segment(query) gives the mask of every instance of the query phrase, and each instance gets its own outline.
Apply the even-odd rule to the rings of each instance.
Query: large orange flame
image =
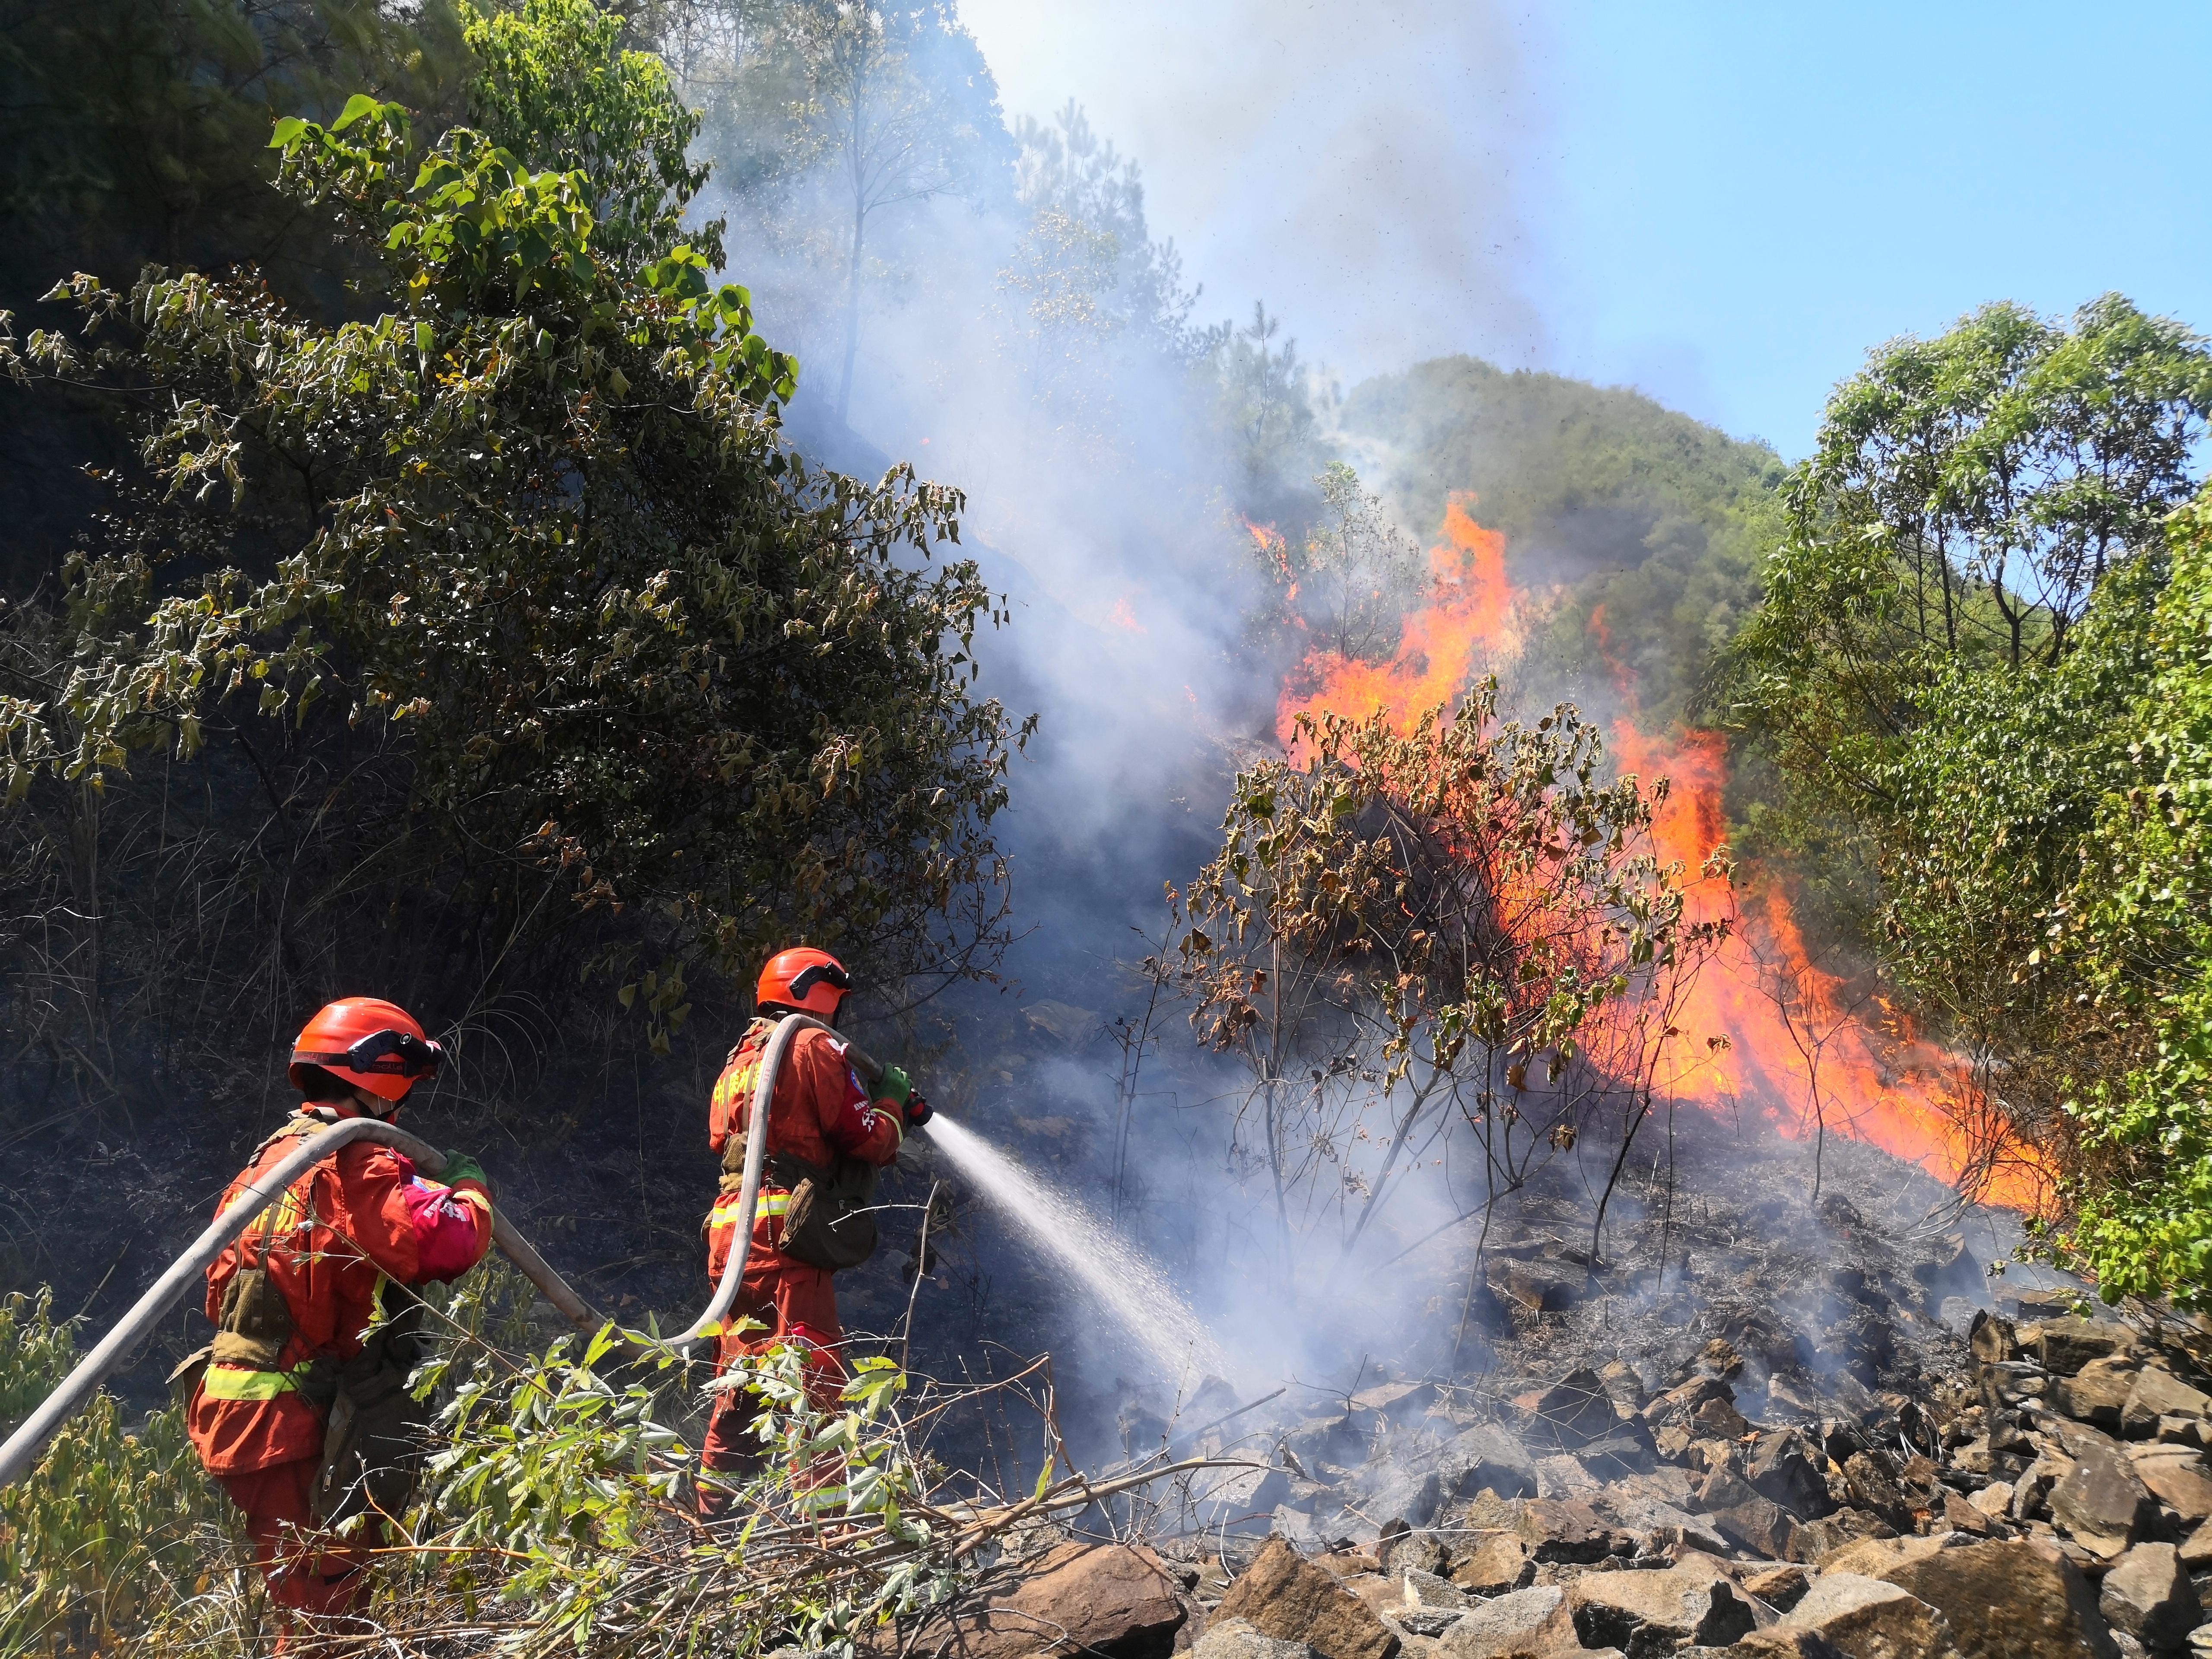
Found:
[[[1433,584],[1430,601],[1406,617],[1400,646],[1388,663],[1375,664],[1328,650],[1310,653],[1278,701],[1277,734],[1286,748],[1293,746],[1297,715],[1328,712],[1360,720],[1384,712],[1395,725],[1408,726],[1425,711],[1454,702],[1480,660],[1506,655],[1510,642],[1514,593],[1505,573],[1504,533],[1479,526],[1471,514],[1472,495],[1451,498],[1446,508],[1443,540],[1428,552]]]
[[[1961,1059],[1916,1036],[1906,1019],[1819,962],[1808,949],[1787,892],[1771,878],[1754,883],[1742,908],[1730,883],[1699,875],[1725,840],[1728,751],[1723,733],[1698,730],[1656,738],[1624,716],[1613,726],[1613,747],[1623,773],[1671,781],[1651,830],[1661,860],[1680,865],[1692,921],[1735,914],[1735,928],[1690,986],[1660,1073],[1679,1097],[1717,1109],[1752,1109],[1796,1138],[1832,1132],[1871,1143],[1985,1201],[2040,1211],[2049,1200],[2048,1166],[2034,1152],[1989,1124],[1972,1129],[1980,1094]],[[1470,495],[1449,503],[1441,541],[1430,553],[1435,582],[1429,601],[1407,617],[1401,646],[1387,663],[1364,662],[1328,651],[1310,653],[1278,701],[1277,735],[1296,755],[1296,718],[1328,712],[1358,720],[1382,713],[1402,730],[1430,709],[1455,702],[1475,672],[1501,669],[1518,649],[1516,616],[1522,605],[1505,572],[1504,535],[1474,521]],[[1592,638],[1630,714],[1636,710],[1636,675],[1615,657],[1602,606],[1589,619]]]

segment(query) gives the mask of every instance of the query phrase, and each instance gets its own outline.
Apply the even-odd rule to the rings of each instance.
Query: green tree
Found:
[[[1326,463],[1304,367],[1297,356],[1295,339],[1279,336],[1282,320],[1255,301],[1250,323],[1218,337],[1213,362],[1217,424],[1225,436],[1245,512],[1273,520],[1303,520],[1316,507],[1301,486]]]
[[[1300,756],[1264,763],[1237,777],[1218,854],[1191,881],[1164,954],[1202,1042],[1242,1059],[1252,1075],[1236,1148],[1267,1183],[1283,1236],[1334,1224],[1347,1256],[1403,1170],[1461,1132],[1474,1139],[1486,1198],[1496,1199],[1592,1135],[1595,1250],[1612,1190],[1653,1101],[1654,1077],[1681,996],[1726,927],[1685,916],[1682,868],[1661,865],[1650,831],[1668,785],[1607,781],[1597,730],[1565,705],[1530,725],[1498,720],[1495,679],[1476,684],[1455,714],[1434,709],[1402,733],[1382,714],[1364,721],[1299,717]]]
[[[1763,851],[1817,844],[1863,868],[1874,898],[1866,944],[1909,993],[1926,1022],[1972,1060],[1985,1102],[2059,1158],[2081,1207],[2081,1252],[2112,1292],[2186,1284],[2200,1200],[2145,1175],[2160,1162],[2142,1090],[2155,1005],[2183,983],[2148,971],[2107,892],[2128,889],[2112,858],[2155,865],[2157,830],[2124,836],[2118,801],[2142,799],[2145,735],[2164,732],[2179,753],[2189,743],[2143,696],[2148,684],[2176,696],[2173,605],[2164,518],[2191,489],[2191,458],[2212,407],[2212,353],[2189,331],[2106,295],[2060,326],[2008,305],[1985,307],[1936,341],[1892,341],[1831,399],[1818,450],[1792,479],[1786,532],[1765,565],[1765,602],[1729,651],[1726,672],[1738,713],[1778,765],[1782,797],[1759,829]],[[2156,1212],[2176,1229],[2128,1250],[2117,1241]],[[2170,1134],[2164,1145],[2179,1182],[2191,1156]],[[2185,1077],[2171,1109],[2189,1117]]]
[[[469,118],[495,143],[536,167],[585,173],[595,251],[619,264],[633,265],[665,256],[679,243],[689,243],[718,271],[724,263],[721,220],[685,229],[682,216],[708,178],[709,167],[688,158],[702,118],[684,106],[659,58],[621,46],[623,20],[581,0],[523,0],[517,10],[487,10],[461,0],[462,31],[476,66],[469,88]]]
[[[1261,571],[1273,590],[1273,602],[1254,618],[1274,643],[1370,661],[1387,659],[1396,647],[1403,619],[1431,585],[1428,565],[1419,545],[1400,529],[1380,498],[1366,491],[1351,465],[1335,461],[1314,477],[1322,504],[1310,531],[1296,541],[1262,531],[1254,538]]]
[[[382,249],[375,315],[331,326],[295,315],[250,278],[149,273],[125,296],[82,277],[69,287],[83,331],[35,333],[5,360],[13,374],[103,384],[144,399],[150,492],[71,573],[64,610],[15,617],[0,726],[11,833],[67,883],[108,883],[118,897],[100,919],[112,936],[140,900],[149,937],[131,954],[66,949],[51,971],[94,977],[78,1007],[126,1006],[123,977],[185,957],[228,997],[266,998],[272,1025],[337,985],[377,981],[443,1019],[465,1019],[505,990],[533,994],[649,952],[743,971],[771,941],[801,936],[860,952],[887,976],[939,957],[950,917],[994,889],[988,822],[1002,801],[1008,725],[997,704],[969,700],[973,631],[996,613],[970,562],[931,561],[957,533],[958,495],[896,472],[878,486],[807,469],[780,441],[776,414],[797,368],[755,335],[744,289],[709,284],[705,257],[683,246],[633,274],[596,253],[584,175],[529,171],[476,131],[453,129],[418,161],[404,110],[362,96],[329,128],[293,118],[278,125],[284,185]],[[128,848],[163,847],[179,771],[223,810],[201,814],[165,876],[118,865]],[[198,882],[225,893],[230,947],[176,908]],[[648,986],[659,1045],[686,1010],[680,971]],[[229,885],[190,873],[203,858],[233,860]]]
[[[702,73],[718,84],[710,114],[712,149],[726,161],[748,242],[775,253],[787,266],[793,304],[839,355],[833,407],[841,422],[848,416],[866,300],[871,286],[904,282],[922,250],[912,240],[917,210],[939,198],[982,199],[1005,192],[1013,150],[998,108],[995,84],[975,43],[947,0],[904,6],[824,0],[784,0],[728,34],[728,61]]]
[[[268,186],[275,167],[263,143],[274,118],[300,110],[329,118],[360,88],[410,103],[434,129],[457,106],[465,54],[447,5],[387,8],[367,0],[0,0],[0,308],[58,323],[63,314],[34,310],[58,273],[80,270],[125,287],[146,262],[217,270],[247,260],[293,302],[336,307],[350,263],[316,215]],[[102,404],[50,387],[32,397],[11,387],[0,394],[0,511],[12,532],[0,561],[0,587],[21,592],[50,579],[79,523],[101,500],[81,469],[122,465],[131,445]]]
[[[2172,576],[2152,611],[2144,660],[2128,678],[2134,692],[2118,730],[2112,781],[2096,802],[2094,821],[2081,840],[2079,876],[2055,912],[2051,930],[2057,958],[2087,990],[2088,1010],[2069,1108],[2082,1127],[2087,1166],[2066,1249],[2094,1273],[2105,1296],[2166,1296],[2189,1310],[2212,1306],[2212,501],[2202,496],[2171,520]]]

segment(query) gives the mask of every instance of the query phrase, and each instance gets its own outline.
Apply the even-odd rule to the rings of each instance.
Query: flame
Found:
[[[1711,1106],[1750,1105],[1792,1138],[1808,1139],[1825,1129],[1870,1143],[1984,1201],[2040,1212],[2048,1204],[2051,1176],[2047,1162],[1990,1119],[1979,1134],[1972,1129],[1980,1092],[1962,1058],[1917,1037],[1909,1021],[1879,997],[1853,997],[1850,981],[1821,965],[1807,946],[1789,894],[1770,879],[1754,884],[1717,957],[1698,975],[1675,1017],[1675,1085],[1685,1096]],[[1717,920],[1737,897],[1725,882],[1698,878],[1708,859],[1724,844],[1726,821],[1721,801],[1729,775],[1723,734],[1692,729],[1671,740],[1646,736],[1624,717],[1613,725],[1613,748],[1624,774],[1671,779],[1668,796],[1655,814],[1652,837],[1662,860],[1682,865],[1689,920]]]
[[[1128,597],[1125,595],[1116,600],[1109,614],[1109,621],[1121,629],[1140,635],[1147,633],[1148,629],[1138,618],[1132,607]]]
[[[1660,861],[1680,865],[1690,921],[1735,916],[1734,931],[1688,987],[1661,1074],[1680,1096],[1714,1109],[1751,1108],[1796,1139],[1832,1131],[1875,1145],[1987,1202],[2041,1212],[2051,1194],[2051,1169],[2035,1150],[1993,1127],[1971,1131],[1980,1095],[1963,1059],[1917,1036],[1907,1020],[1877,998],[1854,996],[1851,981],[1822,966],[1808,949],[1788,893],[1772,879],[1756,883],[1742,900],[1729,881],[1701,873],[1725,842],[1728,754],[1724,734],[1703,729],[1656,738],[1636,727],[1636,673],[1616,655],[1602,605],[1593,611],[1588,629],[1628,714],[1613,725],[1613,747],[1623,774],[1671,781],[1651,829]],[[1365,662],[1328,651],[1310,653],[1278,700],[1277,735],[1295,758],[1297,717],[1328,712],[1358,720],[1382,713],[1402,730],[1431,708],[1454,703],[1474,672],[1500,667],[1518,652],[1520,598],[1506,576],[1504,535],[1475,522],[1471,494],[1449,501],[1440,543],[1429,553],[1434,581],[1428,601],[1406,617],[1401,644],[1388,662]],[[1271,529],[1250,526],[1263,550],[1280,547]]]
[[[1515,592],[1505,574],[1504,532],[1484,528],[1471,515],[1474,496],[1455,495],[1447,504],[1442,540],[1429,551],[1431,584],[1430,600],[1405,617],[1400,645],[1389,662],[1375,664],[1328,650],[1309,653],[1297,676],[1279,698],[1276,727],[1279,739],[1295,754],[1295,724],[1299,714],[1332,712],[1358,720],[1384,712],[1396,726],[1409,726],[1422,712],[1454,702],[1478,662],[1510,655],[1519,644],[1514,622]]]

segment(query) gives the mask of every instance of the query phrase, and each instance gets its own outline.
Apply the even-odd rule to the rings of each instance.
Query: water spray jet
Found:
[[[1183,1393],[1207,1376],[1225,1371],[1227,1361],[1207,1328],[1157,1265],[1076,1198],[1024,1168],[964,1127],[938,1115],[924,1127],[939,1149],[1036,1243],[1045,1248],[1094,1300],[1110,1313],[1158,1368],[1160,1379]]]

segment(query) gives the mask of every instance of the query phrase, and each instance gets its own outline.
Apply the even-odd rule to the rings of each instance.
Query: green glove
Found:
[[[876,1085],[875,1097],[880,1100],[887,1100],[895,1105],[903,1108],[912,1091],[912,1085],[907,1073],[898,1066],[886,1064]]]
[[[471,1156],[458,1151],[447,1152],[445,1166],[439,1179],[450,1187],[464,1181],[473,1181],[483,1186],[488,1194],[490,1189],[488,1176],[480,1164]]]

